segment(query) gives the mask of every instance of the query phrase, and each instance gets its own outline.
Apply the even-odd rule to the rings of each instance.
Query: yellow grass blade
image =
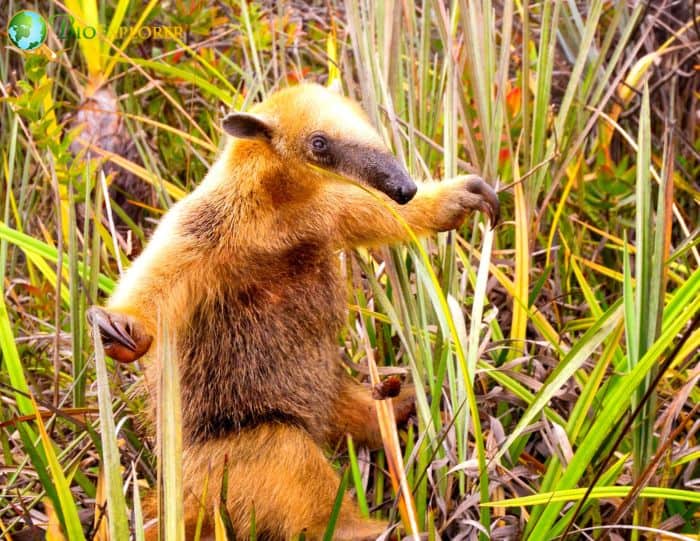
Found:
[[[564,343],[560,336],[535,305],[529,308],[525,305],[529,318],[545,339],[547,339],[556,350],[567,350],[568,348]],[[491,264],[490,269],[492,274],[510,295],[515,299],[516,291],[515,284],[495,264]],[[481,258],[481,252],[473,247],[465,240],[461,237],[457,237],[458,243],[464,247],[477,258]]]
[[[44,507],[47,520],[46,541],[68,541],[62,532],[60,520],[56,511],[50,498],[45,498],[42,500]]]
[[[391,482],[395,492],[400,495],[399,502],[399,510],[404,526],[415,541],[419,540],[418,534],[421,530],[418,526],[417,515],[412,493],[407,481],[396,424],[393,406],[391,400],[375,400],[375,406],[379,423],[380,431],[389,469]],[[369,342],[367,333],[363,331],[362,336],[367,357],[371,384],[376,385],[380,383],[380,377],[374,357],[373,351]],[[360,319],[363,325],[365,320]]]
[[[130,118],[136,121],[156,127],[162,130],[176,135],[186,141],[197,145],[213,153],[217,152],[218,148],[209,141],[196,137],[178,128],[165,123],[159,122],[143,115],[138,115],[125,112],[119,113],[126,118]]]
[[[123,157],[115,153],[110,152],[88,142],[81,140],[82,143],[100,156],[106,158],[157,188],[163,188],[172,197],[176,199],[182,199],[186,194],[184,190],[150,172],[146,169]]]
[[[547,240],[545,268],[550,265],[550,260],[554,239],[559,229],[558,225],[567,202],[568,197],[572,189],[580,171],[581,165],[583,162],[583,154],[580,154],[578,158],[575,162],[568,166],[566,171],[567,181],[565,185],[554,215]]]
[[[89,88],[93,90],[100,86],[106,78],[102,76],[102,48],[95,45],[95,41],[91,39],[77,39],[78,43],[86,64],[90,83]],[[74,24],[82,28],[89,26],[96,29],[98,33],[98,39],[101,26],[99,20],[97,13],[97,6],[95,0],[66,0],[65,5],[68,12],[74,19]]]
[[[516,166],[514,179],[516,183],[514,189],[515,213],[515,277],[513,295],[513,316],[510,337],[512,341],[511,359],[521,355],[525,352],[525,343],[528,315],[529,279],[530,259],[529,236],[529,225],[526,194],[522,183],[518,182],[519,178]]]
[[[102,75],[103,79],[105,80],[109,78],[119,58],[131,42],[143,25],[145,21],[153,9],[158,4],[158,0],[151,0],[144,8],[138,21],[132,27],[129,34],[120,45],[118,49],[114,53],[107,64]]]
[[[70,485],[66,477],[54,451],[53,444],[49,437],[37,405],[32,395],[30,398],[35,414],[36,424],[39,430],[39,434],[46,458],[56,490],[57,496],[60,503],[66,532],[71,541],[79,541],[85,539],[81,524],[79,518],[75,501],[70,490]]]
[[[326,41],[326,51],[328,59],[327,63],[328,67],[328,86],[339,85],[341,84],[341,76],[339,68],[337,50],[337,43],[335,25],[331,18],[331,30],[328,34]]]

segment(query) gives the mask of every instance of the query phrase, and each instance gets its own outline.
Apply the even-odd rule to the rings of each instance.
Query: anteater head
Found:
[[[275,93],[246,113],[231,113],[223,119],[223,128],[232,137],[256,141],[268,147],[276,157],[289,165],[300,163],[316,165],[316,172],[320,169],[346,177],[381,191],[400,204],[404,204],[411,200],[418,189],[406,170],[390,152],[362,109],[354,102],[327,88],[314,84],[302,84]]]

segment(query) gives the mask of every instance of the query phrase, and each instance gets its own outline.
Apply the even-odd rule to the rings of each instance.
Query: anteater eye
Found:
[[[318,134],[311,137],[311,145],[314,152],[319,153],[326,152],[329,146],[328,141],[323,135]]]

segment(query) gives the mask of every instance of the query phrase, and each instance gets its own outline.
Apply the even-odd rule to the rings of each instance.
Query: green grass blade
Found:
[[[341,479],[330,516],[328,524],[323,537],[323,541],[333,541],[335,529],[345,495],[345,492],[348,484],[349,474],[349,469],[346,468],[341,477]]]
[[[56,248],[38,239],[9,227],[0,221],[0,239],[4,239],[13,244],[19,247],[28,254],[36,255],[55,264],[58,260],[58,252]],[[113,290],[116,284],[114,280],[102,274],[98,274],[98,281],[99,289],[105,293],[110,294]],[[77,265],[78,271],[83,279],[87,279],[87,275],[90,269],[84,262],[78,260]],[[68,271],[69,257],[64,254],[63,261],[65,271]]]
[[[543,492],[535,495],[490,502],[484,505],[495,507],[509,507],[539,505],[560,502],[577,501],[584,497],[586,488],[580,488],[550,492]],[[700,493],[687,490],[659,487],[646,487],[640,490],[639,496],[643,498],[656,498],[668,500],[676,500],[691,503],[700,503]],[[632,490],[632,486],[597,486],[591,492],[588,497],[592,499],[617,498],[624,498]]]
[[[0,283],[0,348],[2,352],[3,360],[3,366],[7,370],[11,384],[15,390],[15,399],[19,412],[23,415],[34,415],[34,410],[30,397],[30,392],[16,346],[11,324],[5,301],[4,289]]]
[[[352,437],[348,434],[347,441],[348,449],[351,472],[357,496],[357,501],[362,517],[369,518],[369,509],[360,471],[357,455]]]
[[[618,303],[608,310],[584,335],[575,345],[565,358],[561,361],[537,394],[533,402],[520,418],[516,426],[502,445],[496,456],[497,459],[504,454],[515,439],[519,437],[530,423],[558,391],[591,356],[605,339],[611,334],[622,318],[622,311]]]
[[[572,489],[590,465],[594,457],[598,453],[614,427],[620,420],[624,412],[620,405],[627,403],[640,385],[681,330],[693,317],[700,308],[700,287],[691,293],[691,298],[686,297],[686,309],[669,323],[658,339],[640,360],[633,370],[621,377],[606,395],[603,405],[591,427],[586,438],[577,449],[572,459],[556,484],[554,491]],[[541,539],[546,536],[562,507],[559,503],[547,505],[529,535],[529,539]]]
[[[100,335],[99,327],[94,322],[92,332],[95,355],[97,390],[99,409],[100,431],[102,447],[102,467],[104,471],[106,485],[107,515],[110,539],[128,539],[130,533],[125,499],[122,486],[123,482],[121,471],[120,455],[117,442],[117,438],[111,394],[109,388],[109,378],[105,358],[105,354]]]

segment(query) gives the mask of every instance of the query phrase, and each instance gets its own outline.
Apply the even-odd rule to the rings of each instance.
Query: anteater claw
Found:
[[[497,194],[491,186],[480,177],[475,176],[467,181],[467,188],[470,192],[479,196],[482,198],[483,202],[480,209],[488,215],[492,230],[497,224],[500,217],[500,205]]]
[[[143,356],[150,347],[153,337],[147,334],[139,323],[129,316],[117,313],[112,313],[100,307],[94,306],[87,310],[87,318],[92,327],[96,325],[100,333],[105,352],[114,359],[120,362],[132,362]]]

